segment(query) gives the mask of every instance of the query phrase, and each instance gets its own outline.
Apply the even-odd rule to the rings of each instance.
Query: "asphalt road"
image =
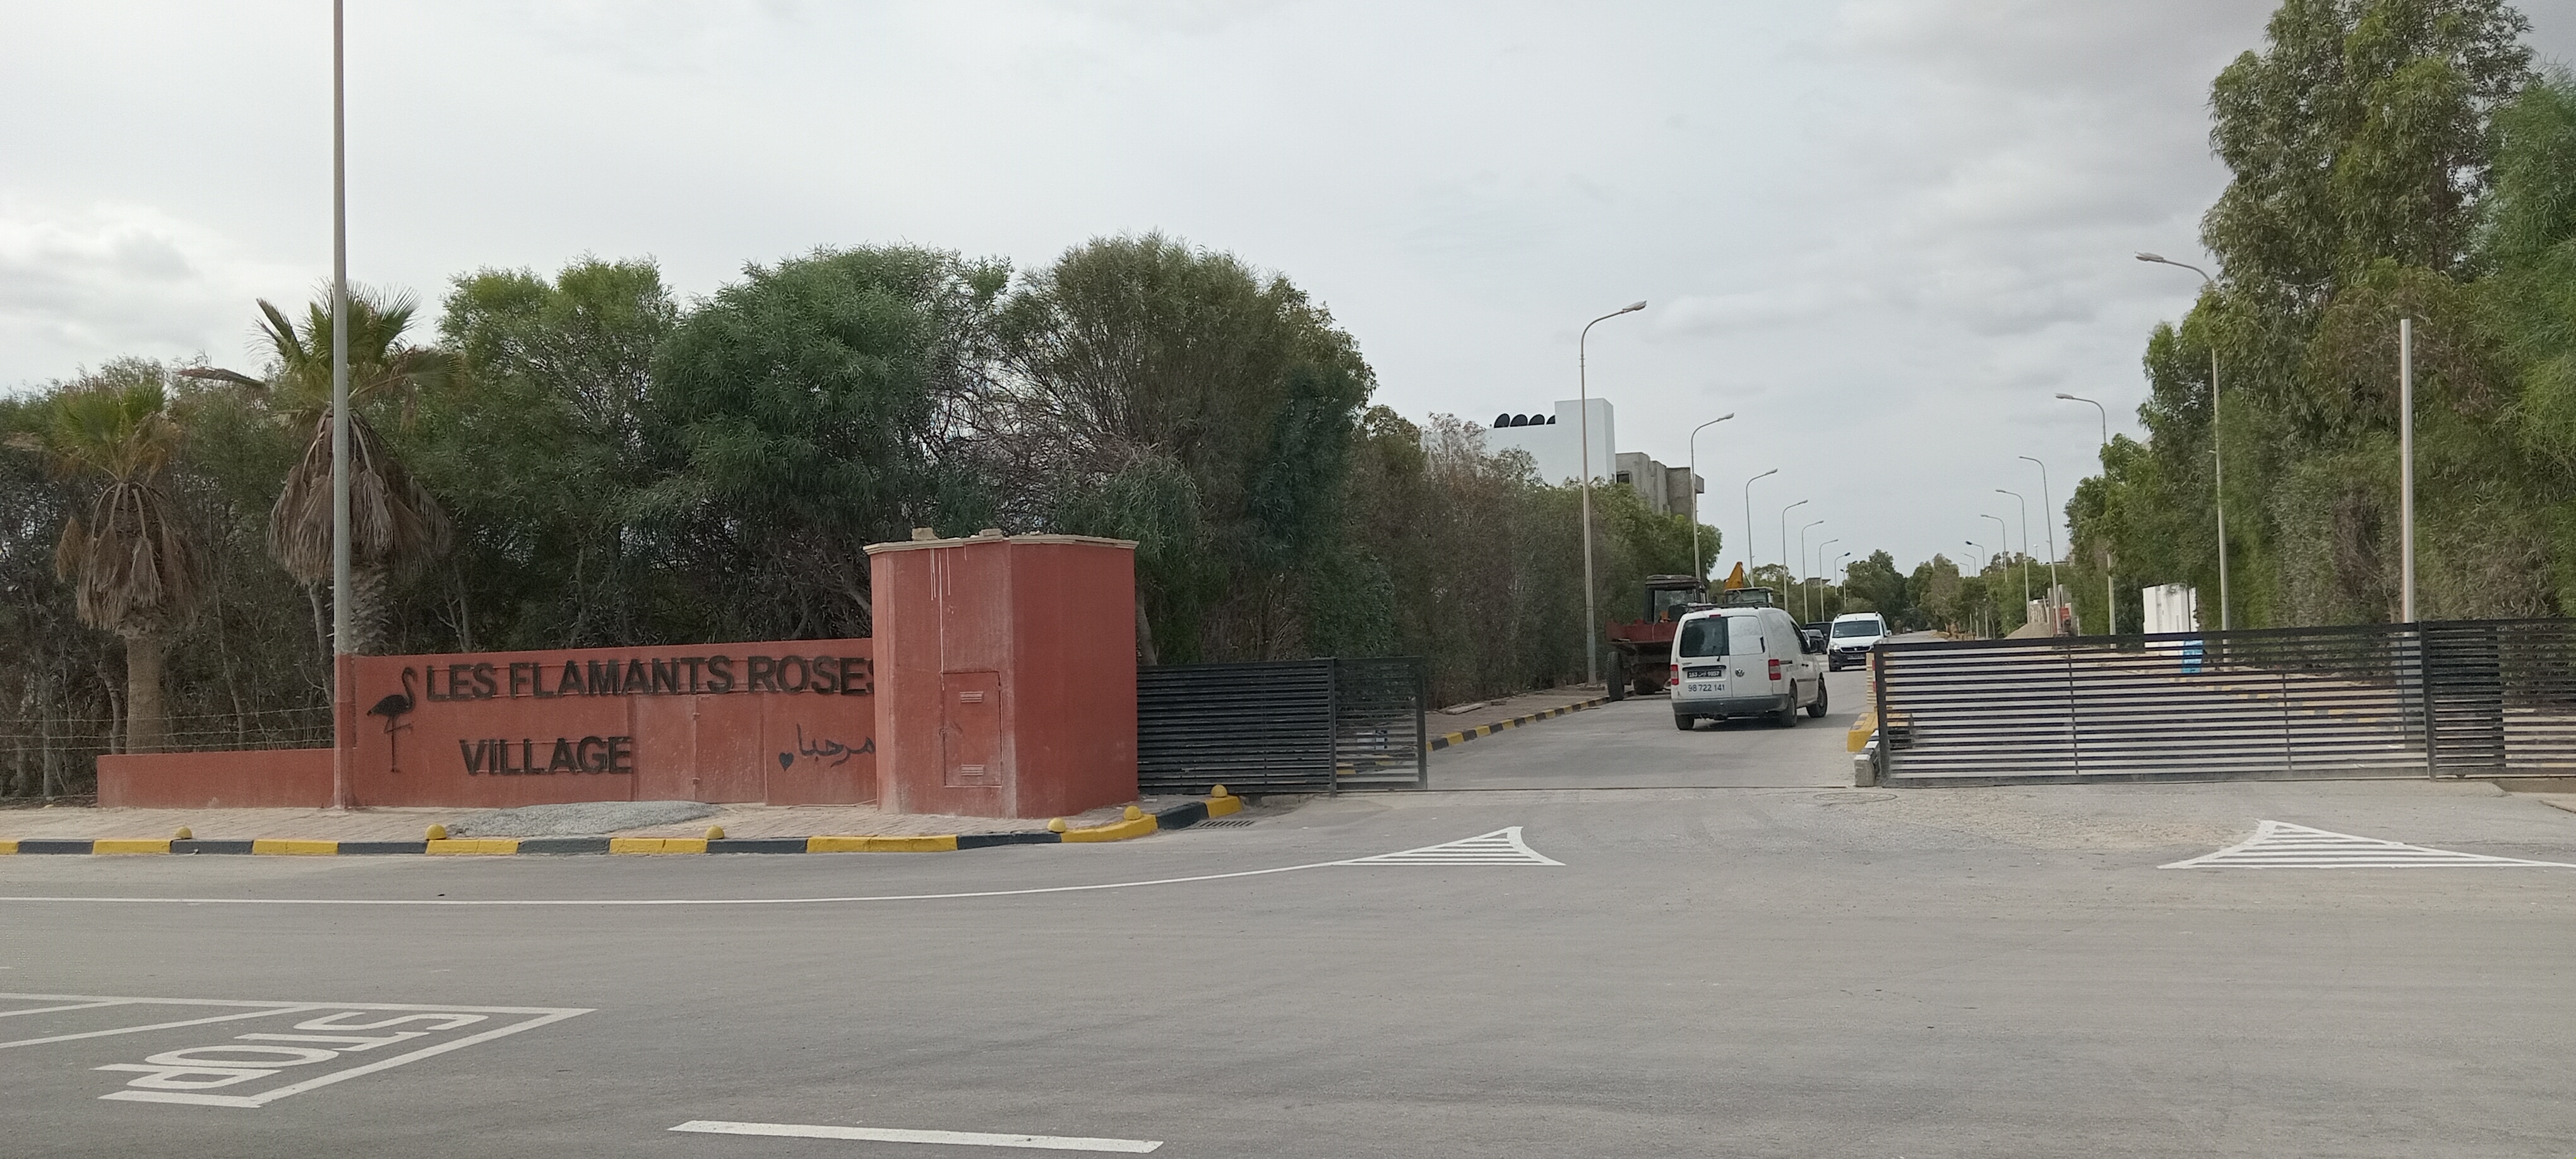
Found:
[[[1432,755],[1430,782],[1434,789],[1753,787],[1850,785],[1852,778],[1846,733],[1866,698],[1868,673],[1855,669],[1827,674],[1828,714],[1820,719],[1800,713],[1794,726],[1783,727],[1765,720],[1702,721],[1687,734],[1674,727],[1667,695],[1639,696],[1477,740]]]
[[[2576,863],[2576,816],[2478,786],[2362,783],[1853,791],[1822,770],[1726,747],[1775,735],[1800,746],[1838,729],[1680,734],[1651,710],[1583,712],[1472,743],[1438,768],[1503,778],[1553,744],[1633,782],[1667,765],[1791,787],[1495,790],[1354,796],[1254,812],[1255,822],[1104,846],[1019,847],[953,854],[493,859],[0,858],[0,895],[114,900],[0,900],[0,992],[63,997],[0,998],[1,1155],[918,1156],[1029,1154],[994,1146],[673,1132],[692,1120],[1152,1141],[1167,1156],[1779,1155],[2518,1156],[2575,1155],[2576,868],[2159,870],[2244,839],[2262,819],[2488,855]],[[1555,864],[1323,864],[1506,830]],[[249,1099],[304,1084],[258,1107],[104,1098],[138,1092]],[[87,1004],[118,997],[299,1003],[304,1008]],[[459,1046],[315,1087],[325,1077],[451,1043]]]

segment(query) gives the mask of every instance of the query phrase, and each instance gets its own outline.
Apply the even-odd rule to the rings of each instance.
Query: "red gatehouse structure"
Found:
[[[1067,815],[1137,797],[1134,544],[1081,536],[985,534],[868,546],[876,638],[351,658],[357,716],[339,732],[357,805],[487,807],[606,800],[685,800],[782,804],[877,804],[895,811],[1034,818]],[[334,748],[104,755],[98,760],[99,805],[143,807],[328,806],[333,801]]]

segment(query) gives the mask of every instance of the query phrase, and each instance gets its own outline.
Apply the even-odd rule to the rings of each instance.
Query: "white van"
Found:
[[[1887,627],[1882,617],[1874,612],[1843,614],[1832,621],[1828,643],[1830,651],[1828,668],[1837,671],[1849,665],[1866,665],[1870,651],[1887,635]]]
[[[1803,707],[1810,716],[1823,717],[1829,709],[1823,669],[1798,623],[1782,608],[1721,608],[1690,613],[1678,625],[1672,650],[1671,701],[1677,729],[1691,730],[1699,719],[1767,715],[1780,725],[1795,725],[1797,711]]]

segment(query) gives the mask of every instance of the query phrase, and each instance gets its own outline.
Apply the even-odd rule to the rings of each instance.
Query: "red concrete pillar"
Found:
[[[881,805],[902,812],[1033,818],[1067,815],[1136,798],[1136,689],[1133,542],[1047,534],[1004,537],[996,532],[973,537],[868,545],[878,682],[875,707]]]

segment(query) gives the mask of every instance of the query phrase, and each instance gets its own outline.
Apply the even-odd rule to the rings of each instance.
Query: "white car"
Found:
[[[1871,612],[1846,614],[1837,617],[1830,626],[1828,669],[1838,671],[1847,666],[1866,664],[1869,652],[1888,634],[1886,624],[1879,614]]]
[[[1783,726],[1795,725],[1799,708],[1818,718],[1829,710],[1822,668],[1797,622],[1781,608],[1750,607],[1707,610],[1686,614],[1677,628],[1672,649],[1671,702],[1677,728],[1688,731],[1702,718],[1768,716]]]

